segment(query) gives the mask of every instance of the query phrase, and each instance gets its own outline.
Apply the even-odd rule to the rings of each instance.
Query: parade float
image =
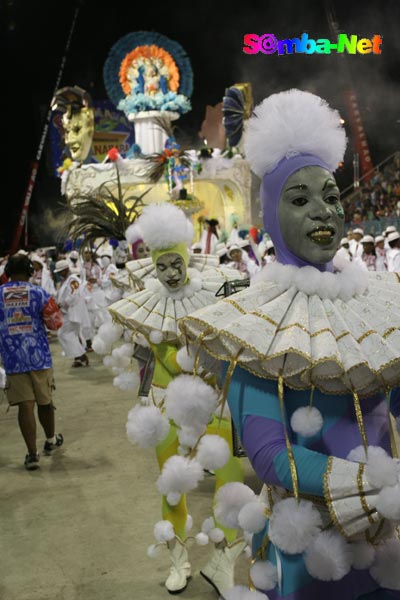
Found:
[[[145,204],[165,201],[173,201],[192,217],[198,240],[205,219],[218,219],[221,228],[229,232],[232,214],[242,223],[251,223],[251,176],[248,163],[243,156],[240,145],[243,132],[243,124],[250,115],[251,105],[251,91],[248,84],[238,84],[226,90],[222,110],[227,138],[227,148],[182,149],[173,134],[173,126],[180,116],[191,109],[190,99],[193,89],[193,74],[189,58],[181,46],[162,34],[141,31],[125,35],[111,48],[103,70],[105,87],[110,100],[134,127],[135,143],[126,151],[126,144],[119,146],[118,179],[113,161],[94,162],[90,160],[94,153],[89,151],[84,158],[79,157],[76,146],[70,150],[70,159],[65,161],[59,170],[62,175],[62,192],[66,197],[70,206],[76,206],[82,199],[107,184],[108,188],[119,185],[126,197],[145,195]],[[72,110],[55,101],[53,108],[64,112],[63,123],[69,125],[72,115],[82,109],[87,113],[91,106],[83,93],[81,106],[76,102]]]

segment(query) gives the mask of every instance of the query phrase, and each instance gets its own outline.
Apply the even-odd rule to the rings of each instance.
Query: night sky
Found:
[[[311,38],[332,38],[327,22],[324,2],[298,2],[285,0],[245,2],[237,9],[229,2],[130,2],[115,0],[104,9],[99,8],[99,2],[88,0],[79,4],[79,12],[60,87],[76,84],[89,91],[94,99],[107,98],[102,77],[103,66],[112,45],[127,33],[142,30],[157,31],[180,43],[191,58],[194,76],[193,110],[178,121],[177,138],[183,145],[200,146],[198,135],[207,104],[214,105],[221,101],[225,88],[237,82],[251,81],[256,104],[271,93],[294,87],[314,92],[325,98],[347,118],[342,93],[345,80],[337,55],[245,55],[242,51],[244,33],[273,33],[279,39],[295,37],[306,31]],[[1,246],[6,247],[15,227],[28,179],[30,162],[36,155],[45,116],[52,97],[68,34],[77,4],[44,0],[2,0],[0,4],[3,80],[2,91],[7,109],[4,113],[6,168],[2,170],[3,182],[1,232]],[[357,94],[373,161],[375,165],[400,148],[400,4],[397,0],[353,2],[338,0],[333,3],[341,32],[371,38],[375,33],[383,36],[382,55],[348,56],[345,61],[351,73],[352,84]],[[45,208],[51,206],[56,211],[63,202],[59,189],[59,181],[52,176],[50,151],[46,143],[31,204],[32,224],[36,223]],[[352,181],[352,148],[350,142],[344,170],[338,180],[342,188]]]

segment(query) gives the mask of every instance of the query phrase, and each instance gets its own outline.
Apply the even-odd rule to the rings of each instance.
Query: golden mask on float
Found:
[[[72,160],[81,163],[85,162],[90,154],[94,132],[94,113],[92,100],[89,94],[83,89],[76,86],[68,86],[57,91],[52,101],[52,110],[58,110],[63,113],[62,122],[65,134],[65,143],[69,150]]]

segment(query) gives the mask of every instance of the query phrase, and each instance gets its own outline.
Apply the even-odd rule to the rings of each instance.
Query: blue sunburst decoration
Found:
[[[223,99],[223,122],[228,142],[231,147],[238,145],[243,133],[244,120],[250,117],[252,106],[252,99],[251,86],[248,82],[243,84],[237,84],[226,89]]]
[[[188,112],[191,108],[189,99],[193,90],[193,74],[190,61],[185,51],[178,43],[159,33],[141,31],[127,34],[112,47],[105,63],[103,73],[105,86],[109,97],[115,105],[129,116],[145,111],[168,111],[182,114]]]

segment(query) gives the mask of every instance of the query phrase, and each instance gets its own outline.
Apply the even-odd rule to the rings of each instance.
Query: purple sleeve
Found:
[[[396,387],[391,393],[390,400],[390,410],[394,417],[396,417],[400,416],[400,387]]]
[[[293,490],[290,466],[289,462],[283,424],[275,420],[259,416],[248,415],[245,418],[242,430],[242,444],[257,475],[265,484],[278,485]],[[293,443],[292,447],[299,484],[299,492],[324,496],[323,479],[328,463],[328,456],[319,453]]]

